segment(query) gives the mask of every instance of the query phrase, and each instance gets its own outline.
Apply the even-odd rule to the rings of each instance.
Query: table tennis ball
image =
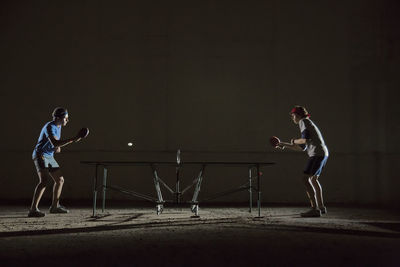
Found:
[[[129,142],[127,145],[130,147],[133,146],[133,143]]]

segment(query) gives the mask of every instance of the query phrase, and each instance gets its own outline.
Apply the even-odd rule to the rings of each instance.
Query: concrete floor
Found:
[[[307,208],[301,207],[262,207],[262,218],[254,218],[257,214],[256,209],[250,215],[246,207],[201,207],[200,218],[191,218],[192,214],[188,208],[166,208],[162,214],[157,216],[154,208],[110,208],[96,218],[92,218],[91,208],[71,208],[71,213],[60,215],[48,214],[43,218],[26,218],[27,212],[25,207],[8,207],[2,206],[0,214],[0,252],[1,266],[187,266],[357,266],[400,266],[400,214],[394,211],[378,209],[329,207],[327,215],[320,218],[301,218],[298,214]]]

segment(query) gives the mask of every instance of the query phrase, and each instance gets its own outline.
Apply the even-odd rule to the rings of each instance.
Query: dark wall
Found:
[[[174,151],[179,148],[193,158],[278,161],[278,165],[268,171],[272,178],[265,181],[265,200],[273,202],[297,202],[305,200],[300,179],[306,155],[273,151],[267,144],[268,137],[275,134],[286,140],[299,135],[298,128],[289,120],[288,112],[294,104],[306,105],[324,135],[331,152],[329,163],[323,177],[328,201],[395,204],[400,202],[396,189],[400,184],[397,179],[399,155],[398,91],[399,41],[398,4],[394,1],[281,1],[269,1],[112,1],[3,1],[1,5],[1,104],[2,125],[0,149],[3,165],[0,194],[5,199],[30,198],[36,179],[30,155],[42,125],[49,120],[54,106],[68,107],[71,121],[63,131],[63,137],[72,136],[82,125],[91,128],[90,138],[68,147],[58,157],[67,180],[64,196],[68,198],[90,198],[90,170],[78,162],[84,159],[111,159],[115,160],[169,158],[173,161],[174,156],[154,151]],[[145,189],[142,180],[137,178],[121,183]],[[240,175],[233,172],[229,183],[239,182]],[[211,191],[224,186],[222,182],[208,187]],[[129,141],[134,141],[134,149],[127,147]]]

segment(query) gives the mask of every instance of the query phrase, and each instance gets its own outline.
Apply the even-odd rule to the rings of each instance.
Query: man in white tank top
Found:
[[[310,115],[304,107],[300,106],[296,106],[291,110],[290,115],[294,123],[298,124],[301,132],[301,138],[292,139],[290,143],[280,142],[277,147],[282,149],[287,148],[299,151],[306,151],[309,157],[304,172],[303,180],[306,190],[306,192],[311,204],[311,210],[301,214],[302,217],[319,217],[323,214],[327,214],[327,210],[324,205],[323,200],[322,188],[318,179],[326,163],[329,156],[329,152],[320,131],[313,121],[310,120]]]

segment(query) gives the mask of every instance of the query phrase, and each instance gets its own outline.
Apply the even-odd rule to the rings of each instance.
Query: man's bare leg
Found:
[[[38,207],[39,203],[46,188],[46,186],[48,182],[51,178],[49,174],[48,170],[40,170],[42,171],[38,171],[39,182],[36,187],[34,191],[33,197],[31,205],[31,210],[39,210]]]
[[[51,173],[51,175],[54,181],[53,192],[52,204],[50,208],[50,213],[68,213],[69,211],[64,207],[60,206],[59,202],[64,182],[64,179],[60,170],[59,169]]]
[[[54,181],[53,192],[52,203],[52,207],[58,207],[59,205],[59,201],[61,194],[64,182],[64,179],[60,170],[56,170],[50,174]]]
[[[319,217],[321,216],[321,212],[317,204],[316,196],[316,192],[314,187],[311,181],[311,177],[307,175],[306,174],[303,178],[304,186],[305,184],[307,194],[310,200],[312,209],[306,212],[300,214],[302,218],[303,217]]]
[[[324,208],[324,204],[323,199],[322,189],[321,185],[318,180],[319,176],[312,176],[310,180],[311,180],[311,183],[315,190],[316,195],[317,207],[321,209]]]
[[[307,175],[304,175],[303,178],[303,182],[305,186],[307,195],[310,201],[312,209],[313,208],[317,208],[316,201],[316,193],[314,188],[311,182],[311,178]]]

